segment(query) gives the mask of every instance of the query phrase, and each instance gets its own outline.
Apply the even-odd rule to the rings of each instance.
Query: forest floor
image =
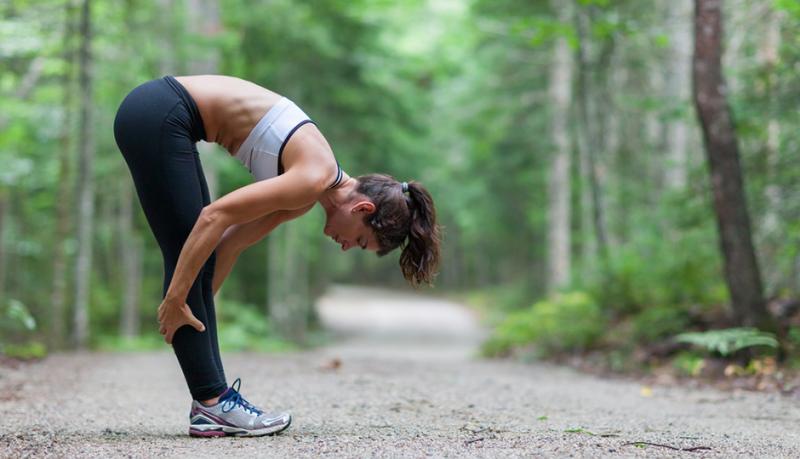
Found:
[[[172,353],[74,353],[53,355],[39,362],[0,368],[0,457],[355,457],[618,457],[800,457],[800,399],[779,394],[666,386],[645,387],[635,380],[603,378],[552,365],[480,360],[474,354],[483,333],[472,314],[461,305],[429,297],[350,287],[337,287],[319,302],[321,320],[341,337],[331,345],[310,351],[282,354],[225,354],[228,379],[243,378],[242,392],[250,401],[268,409],[290,409],[295,419],[290,429],[273,437],[196,439],[187,437],[189,398]]]

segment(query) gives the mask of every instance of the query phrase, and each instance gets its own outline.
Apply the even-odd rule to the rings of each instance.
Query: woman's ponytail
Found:
[[[432,198],[426,189],[420,183],[412,181],[407,184],[409,208],[411,212],[408,239],[402,251],[399,261],[404,277],[415,286],[422,283],[431,284],[436,274],[440,258],[440,229],[436,222],[436,213]]]

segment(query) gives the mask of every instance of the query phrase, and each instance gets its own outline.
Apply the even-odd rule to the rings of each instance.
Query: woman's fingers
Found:
[[[205,331],[205,327],[203,323],[195,317],[190,308],[187,304],[184,304],[184,315],[186,320],[185,324],[187,324],[193,327],[199,332]]]
[[[189,325],[199,332],[204,332],[206,328],[204,324],[193,315],[188,305],[184,304],[183,310],[175,314],[167,315],[160,307],[159,312],[159,333],[164,335],[165,343],[172,344],[174,335],[179,328],[185,325]]]
[[[192,316],[190,320],[190,325],[195,328],[198,332],[203,332],[205,331],[205,327],[203,323],[193,316]]]

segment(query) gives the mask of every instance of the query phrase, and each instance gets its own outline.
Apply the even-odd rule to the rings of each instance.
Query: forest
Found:
[[[533,348],[539,357],[601,352],[610,367],[623,370],[670,356],[688,373],[696,372],[705,350],[724,357],[749,347],[748,358],[772,357],[795,366],[800,360],[800,231],[800,4],[795,0],[577,0],[555,1],[489,0],[268,0],[0,0],[0,351],[26,359],[65,349],[158,349],[164,346],[155,322],[163,281],[162,257],[143,214],[112,129],[116,109],[132,87],[163,75],[224,74],[246,79],[291,98],[313,117],[351,177],[376,171],[425,184],[434,197],[443,234],[441,270],[434,287],[420,293],[463,299],[479,311],[492,332],[482,349],[486,355],[503,356]],[[398,267],[398,252],[380,258],[371,253],[343,253],[321,233],[325,215],[318,206],[307,215],[282,226],[243,254],[216,299],[221,318],[220,339],[225,350],[277,350],[314,345],[320,338],[314,302],[332,284],[352,284],[407,289]],[[203,142],[198,147],[213,198],[252,182],[249,173],[220,146]]]

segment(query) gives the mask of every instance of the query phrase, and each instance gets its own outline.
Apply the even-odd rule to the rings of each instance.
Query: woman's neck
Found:
[[[349,202],[352,194],[356,191],[358,184],[356,180],[342,171],[342,178],[339,184],[335,187],[327,190],[322,194],[318,200],[327,213],[333,212],[336,208]]]

